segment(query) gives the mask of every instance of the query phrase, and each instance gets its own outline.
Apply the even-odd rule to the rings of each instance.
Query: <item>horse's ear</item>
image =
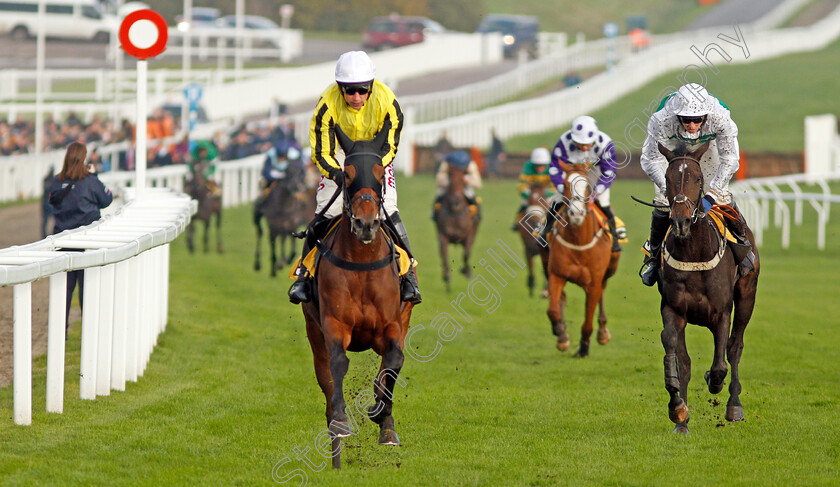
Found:
[[[383,127],[375,136],[373,140],[373,147],[380,148],[384,146],[386,142],[387,138],[389,134],[387,127]]]
[[[569,172],[574,171],[574,166],[561,160],[558,160],[558,164],[561,169],[565,172]]]
[[[665,156],[668,161],[669,161],[673,160],[676,156],[675,154],[661,143],[658,143],[658,149],[661,154]]]
[[[337,123],[335,126],[335,134],[339,144],[345,154],[349,153],[354,143],[354,141],[349,138],[340,127]]]
[[[692,158],[698,161],[708,149],[711,141],[707,141],[701,145],[698,149],[694,151],[691,155]]]

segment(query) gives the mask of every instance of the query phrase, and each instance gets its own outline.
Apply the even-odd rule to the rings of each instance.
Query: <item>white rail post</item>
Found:
[[[15,285],[13,293],[14,304],[13,319],[13,368],[14,422],[19,425],[30,425],[32,420],[31,406],[32,386],[31,372],[32,366],[31,341],[31,282]]]
[[[101,267],[99,283],[99,323],[97,353],[96,395],[110,395],[111,364],[114,306],[114,264]]]
[[[47,377],[46,394],[46,411],[54,413],[63,413],[66,332],[66,291],[67,275],[65,271],[50,276],[48,323]]]
[[[83,297],[82,327],[80,361],[80,399],[94,400],[96,396],[96,383],[99,324],[99,288],[101,267],[91,267],[84,270],[85,283]]]
[[[123,261],[116,264],[114,282],[114,324],[112,342],[111,365],[111,388],[118,391],[124,391],[127,376],[126,357],[126,347],[129,293],[129,280],[130,266],[129,261]]]
[[[128,260],[128,276],[126,285],[128,292],[126,334],[126,379],[133,382],[137,382],[139,373],[138,360],[139,315],[140,303],[139,297],[140,293],[139,287],[142,283],[139,271],[139,257],[135,256]]]

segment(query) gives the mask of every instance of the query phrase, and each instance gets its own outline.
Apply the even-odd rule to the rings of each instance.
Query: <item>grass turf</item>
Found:
[[[817,251],[814,213],[807,211],[803,227],[793,232],[790,250],[781,250],[779,230],[768,230],[761,250],[762,268],[756,311],[746,333],[741,373],[746,421],[732,424],[723,419],[727,394],[709,395],[701,376],[711,363],[712,341],[708,331],[691,325],[686,338],[695,369],[689,391],[691,436],[672,435],[663,381],[657,292],[641,285],[636,274],[642,258],[637,250],[647,233],[649,211],[628,198],[650,194],[650,183],[620,180],[613,187],[613,206],[627,224],[630,241],[605,296],[612,342],[604,348],[593,344],[590,358],[579,360],[556,350],[545,313],[546,301],[526,294],[524,270],[513,266],[517,276],[494,288],[499,306],[462,300],[468,322],[449,303],[472,282],[455,272],[451,296],[443,289],[432,222],[428,219],[433,183],[429,176],[400,179],[402,213],[419,259],[424,303],[417,307],[411,324],[419,329],[411,343],[415,355],[430,354],[437,341],[430,322],[447,311],[464,327],[427,363],[407,357],[402,376],[406,383],[396,391],[394,412],[403,447],[377,446],[377,427],[360,421],[360,432],[346,440],[341,472],[333,472],[315,451],[317,435],[325,428],[324,399],[316,383],[300,310],[286,301],[289,280],[252,271],[254,236],[246,206],[226,211],[224,227],[227,254],[187,254],[183,238],[172,243],[169,323],[141,380],[94,402],[78,400],[79,324],[72,325],[68,348],[64,415],[46,414],[43,407],[46,357],[35,359],[32,426],[12,424],[12,387],[0,390],[0,485],[42,485],[271,485],[284,479],[296,486],[305,478],[312,485],[383,484],[418,485],[656,485],[678,476],[686,485],[730,484],[749,485],[830,485],[840,473],[840,436],[833,420],[840,405],[836,317],[840,307],[836,299],[840,224],[830,223],[827,250]],[[514,182],[493,180],[484,187],[484,219],[473,252],[474,280],[491,275],[479,261],[495,248],[500,254],[499,239],[519,253],[521,245],[509,228],[518,199]],[[379,358],[367,352],[352,354],[345,393],[349,403],[370,386]],[[567,314],[573,344],[579,340],[583,292],[571,284]]]

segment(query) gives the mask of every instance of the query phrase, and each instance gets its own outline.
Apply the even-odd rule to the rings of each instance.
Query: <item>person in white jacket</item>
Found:
[[[739,221],[726,220],[733,234],[740,241],[732,249],[743,273],[751,271],[755,257],[747,237],[747,224],[734,202],[729,189],[729,181],[739,168],[738,127],[732,119],[729,108],[701,85],[692,83],[684,85],[676,92],[663,99],[658,110],[650,118],[641,156],[641,167],[655,184],[654,205],[667,207],[665,174],[667,161],[657,148],[660,143],[669,148],[681,142],[692,146],[710,142],[709,148],[700,160],[704,181],[703,210],[708,212],[715,203],[729,205],[738,210]],[[669,211],[656,208],[652,214],[650,237],[645,249],[649,254],[645,259],[640,275],[645,286],[654,286],[658,277],[660,247],[669,226]]]

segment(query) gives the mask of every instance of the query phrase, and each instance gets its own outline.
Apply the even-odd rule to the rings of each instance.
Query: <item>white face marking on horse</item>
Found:
[[[678,169],[680,173],[683,173],[687,166],[687,162],[686,164],[685,162],[681,164]]]

